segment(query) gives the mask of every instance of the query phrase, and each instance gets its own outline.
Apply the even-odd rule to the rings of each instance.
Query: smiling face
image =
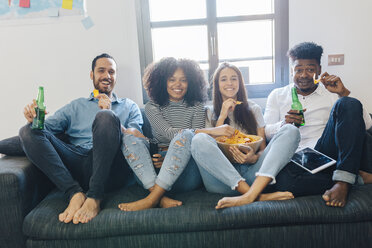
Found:
[[[183,100],[187,92],[188,84],[186,77],[182,69],[178,68],[171,77],[168,78],[167,83],[167,91],[169,96],[169,100],[175,102],[177,102]]]
[[[291,73],[293,81],[297,89],[298,93],[304,95],[308,95],[315,91],[316,87],[317,89],[317,84],[314,84],[314,80],[313,79],[315,73],[315,78],[319,78],[318,77],[321,71],[321,67],[320,66],[315,59],[296,59],[293,63],[291,70]]]
[[[226,68],[221,70],[218,81],[219,85],[219,88],[222,98],[223,101],[230,98],[237,99],[237,94],[239,90],[239,78],[237,73],[233,69],[229,68]]]
[[[93,82],[95,89],[99,90],[100,93],[103,93],[111,97],[111,94],[116,83],[116,65],[115,61],[109,58],[101,58],[96,61],[96,65],[94,69],[94,71],[91,71],[90,76],[93,81]]]

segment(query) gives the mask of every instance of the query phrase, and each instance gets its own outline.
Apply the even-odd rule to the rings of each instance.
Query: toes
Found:
[[[73,223],[75,224],[78,224],[80,220],[81,215],[80,212],[78,212],[74,215],[73,219]]]
[[[59,220],[60,222],[64,222],[67,216],[67,213],[65,212],[61,213],[59,216]]]
[[[72,213],[68,213],[64,221],[64,223],[68,223],[71,222],[72,218],[73,220],[74,215]]]
[[[216,209],[219,209],[224,208],[224,203],[225,201],[223,197],[221,200],[219,200],[216,206]]]
[[[119,204],[119,209],[123,211],[130,211],[127,204]]]
[[[322,196],[323,200],[326,201],[327,206],[331,198],[330,197],[331,192],[327,190]]]

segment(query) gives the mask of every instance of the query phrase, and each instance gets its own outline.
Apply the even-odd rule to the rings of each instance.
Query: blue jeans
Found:
[[[191,141],[194,135],[194,134],[191,130],[185,129],[173,138],[170,144],[158,176],[153,165],[149,149],[149,143],[143,138],[139,138],[129,134],[124,134],[124,145],[123,152],[126,159],[138,179],[146,190],[152,187],[156,184],[167,191],[176,192],[182,192],[194,190],[201,186],[202,182],[199,171],[194,161],[191,156]]]
[[[271,177],[273,179],[272,183],[276,182],[276,176],[283,167],[289,162],[297,148],[300,140],[300,135],[298,129],[291,125],[285,125],[280,130],[273,138],[255,164],[233,164],[229,161],[218,147],[216,140],[210,136],[202,133],[195,135],[192,144],[192,154],[198,166],[205,186],[208,192],[221,193],[229,195],[235,195],[239,193],[235,189],[240,181],[246,181],[250,186],[255,179],[256,175]]]
[[[281,171],[277,177],[277,183],[274,188],[277,190],[286,190],[290,191],[296,196],[310,195],[319,194],[332,187],[335,181],[339,181],[346,182],[350,184],[354,184],[357,176],[361,160],[362,147],[365,136],[365,124],[363,118],[363,111],[361,103],[356,99],[348,97],[341,97],[335,104],[332,109],[329,119],[321,137],[316,144],[315,149],[331,157],[337,161],[336,165],[315,174],[310,173],[291,163]]]
[[[365,136],[365,123],[363,117],[363,111],[362,104],[356,99],[349,97],[341,97],[335,104],[331,112],[330,117],[321,137],[316,144],[315,149],[331,157],[337,161],[336,165],[336,169],[333,173],[333,180],[346,182],[354,185],[356,177],[359,173],[359,169],[363,147],[363,143]]]
[[[33,130],[29,124],[21,128],[19,134],[24,151],[32,163],[36,166],[64,193],[66,198],[70,199],[75,193],[80,192],[87,191],[86,196],[97,199],[103,199],[104,192],[110,191],[134,182],[133,178],[133,174],[126,163],[126,161],[120,149],[121,145],[121,131],[119,118],[110,110],[103,110],[98,112],[92,125],[93,145],[93,149],[87,149],[63,142],[48,130]]]

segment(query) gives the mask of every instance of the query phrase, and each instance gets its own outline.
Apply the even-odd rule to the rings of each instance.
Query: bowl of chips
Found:
[[[231,152],[230,153],[230,148],[231,146],[235,146],[239,148],[242,152],[246,153],[250,150],[252,150],[256,153],[258,150],[263,140],[261,136],[245,134],[236,129],[234,135],[230,137],[224,136],[217,137],[216,140],[219,147],[224,154],[231,162],[236,163]]]

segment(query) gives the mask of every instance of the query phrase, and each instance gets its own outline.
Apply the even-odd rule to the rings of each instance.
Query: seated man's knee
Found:
[[[93,123],[93,125],[97,125],[102,126],[100,125],[107,127],[114,125],[119,125],[120,123],[120,121],[113,111],[105,109],[106,110],[101,110],[96,114],[95,119]]]
[[[23,143],[28,141],[32,141],[33,140],[32,135],[33,137],[33,131],[30,124],[26,124],[26,125],[22,127],[19,131],[19,136],[22,143],[23,141]]]
[[[350,97],[340,97],[342,98],[338,99],[335,105],[339,110],[345,111],[356,114],[357,113],[361,113],[363,110],[362,105],[360,101],[354,98]]]

